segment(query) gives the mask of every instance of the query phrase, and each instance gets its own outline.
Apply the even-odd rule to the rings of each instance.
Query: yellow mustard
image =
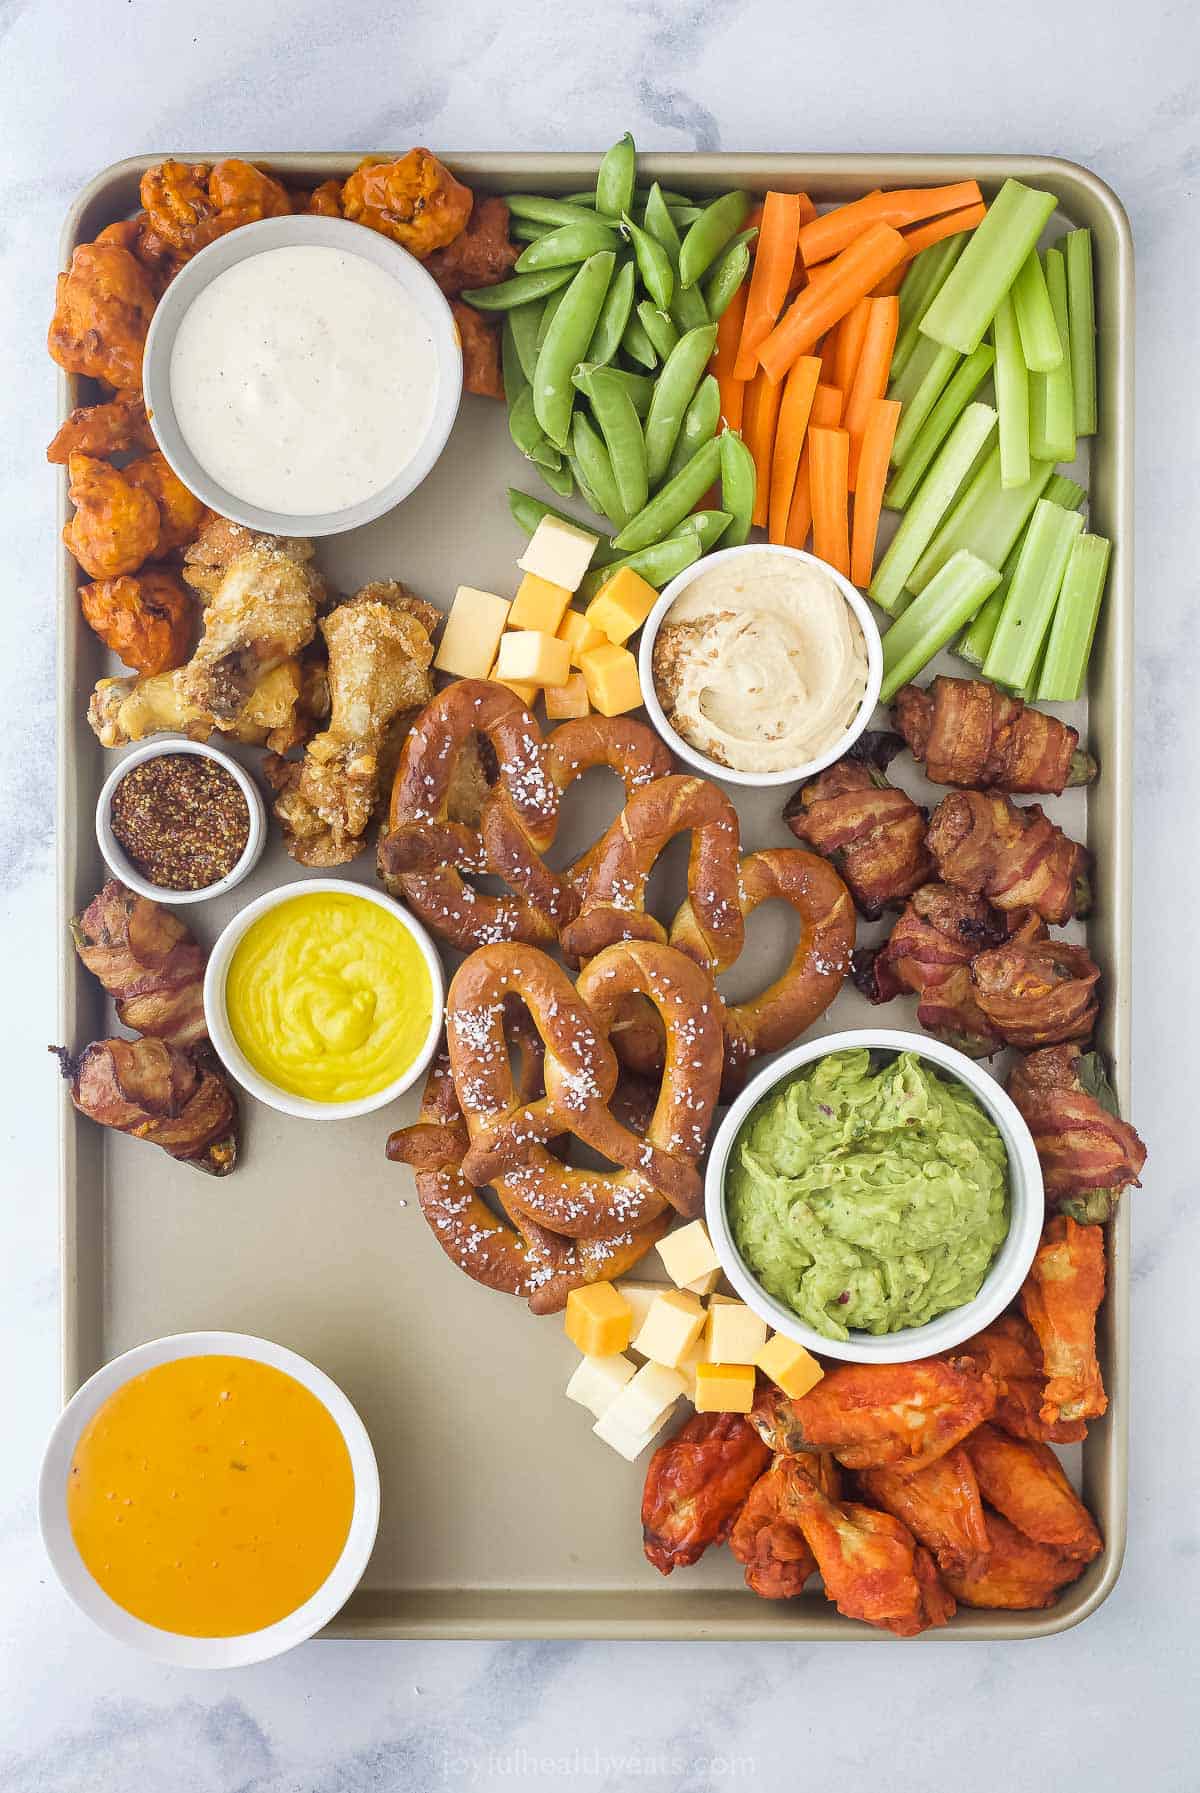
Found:
[[[420,1053],[432,1019],[434,985],[418,943],[399,919],[369,900],[351,893],[319,892],[294,897],[267,911],[248,928],[234,952],[226,979],[226,1009],[231,1030],[248,1060],[260,1075],[287,1093],[319,1102],[340,1103],[370,1097],[401,1075]]]

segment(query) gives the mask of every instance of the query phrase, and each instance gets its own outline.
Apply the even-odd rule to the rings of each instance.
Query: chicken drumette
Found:
[[[969,1357],[891,1365],[846,1363],[827,1373],[814,1389],[798,1400],[789,1399],[776,1385],[762,1382],[757,1390],[751,1419],[770,1449],[788,1455],[828,1449],[848,1469],[894,1466],[898,1472],[912,1474],[950,1450],[994,1410],[996,1385]]]
[[[734,1413],[697,1413],[654,1453],[648,1466],[642,1502],[643,1546],[647,1560],[663,1574],[696,1562],[708,1547],[726,1538],[770,1459],[770,1452],[744,1417]]]
[[[1097,1226],[1081,1226],[1065,1215],[1049,1220],[1020,1296],[1023,1309],[1039,1340],[1047,1380],[1040,1412],[1043,1421],[1051,1425],[1089,1419],[1103,1414],[1108,1406],[1095,1348],[1095,1320],[1105,1289],[1105,1254],[1103,1230]]]
[[[795,1468],[807,1473],[832,1501],[840,1498],[840,1472],[830,1453],[816,1453],[802,1463],[798,1459],[779,1456],[753,1486],[734,1524],[729,1537],[730,1551],[744,1567],[747,1586],[762,1598],[779,1599],[797,1597],[816,1570],[816,1560],[797,1522],[783,1514],[789,1483]]]
[[[940,1568],[960,1572],[979,1566],[989,1550],[990,1543],[978,1481],[966,1445],[959,1445],[920,1471],[908,1475],[883,1467],[859,1471],[855,1481],[865,1500],[898,1518],[933,1555]]]

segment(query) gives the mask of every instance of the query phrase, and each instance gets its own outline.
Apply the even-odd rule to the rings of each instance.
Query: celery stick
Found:
[[[1044,701],[1072,701],[1082,695],[1106,579],[1111,543],[1102,536],[1081,532],[1073,542],[1053,618],[1037,689],[1038,698]]]
[[[1095,326],[1091,231],[1085,228],[1071,231],[1064,237],[1068,306],[1070,349],[1076,435],[1088,436],[1097,433]]]
[[[1051,462],[1031,461],[1031,477],[1023,486],[1004,489],[1001,484],[999,447],[992,446],[986,461],[964,488],[962,494],[907,580],[908,589],[917,595],[957,549],[966,546],[990,564],[1003,567],[1005,558],[1021,534],[1053,471]]]
[[[1064,345],[1060,339],[1041,261],[1035,249],[1026,259],[1013,285],[1012,294],[1025,364],[1030,372],[1048,372],[1060,365],[1064,355]]]
[[[895,614],[914,565],[923,553],[949,507],[974,458],[995,429],[996,411],[986,404],[974,403],[965,409],[936,458],[881,561],[867,593],[884,610]]]
[[[925,422],[962,357],[955,350],[938,347],[928,370],[910,401],[904,405],[894,441],[891,458],[893,464],[898,467],[902,466]]]
[[[972,234],[967,246],[919,324],[922,334],[968,355],[978,346],[1002,298],[1007,293],[1057,205],[1055,197],[1008,178],[989,207],[982,222]]]
[[[964,358],[907,452],[903,465],[890,482],[884,497],[885,506],[897,510],[905,509],[932,459],[965,406],[972,398],[993,364],[994,357],[991,345],[981,344],[971,356]],[[907,415],[906,410],[902,413],[901,430]]]
[[[891,383],[888,390],[888,397],[904,404],[910,403],[939,354],[939,345],[922,336],[907,363],[898,377],[893,366]]]
[[[998,432],[1002,488],[1022,486],[1030,477],[1028,375],[1022,354],[1012,297],[1006,296],[997,311],[993,324],[995,351],[995,387],[999,421]]]
[[[891,363],[891,375],[893,379],[901,374],[921,340],[919,325],[930,303],[942,286],[966,244],[967,233],[959,233],[940,242],[921,252],[914,260],[900,290],[899,332]]]
[[[1033,374],[1030,379],[1030,451],[1040,459],[1068,463],[1074,459],[1076,452],[1073,387],[1068,320],[1067,284],[1064,258],[1057,249],[1048,249],[1044,258],[1046,281],[1057,326],[1065,351],[1060,364],[1049,372]]]
[[[884,674],[879,701],[888,704],[902,686],[915,676],[975,613],[1000,581],[1000,571],[962,549],[949,560],[937,576],[882,637]]]
[[[1040,499],[1035,507],[999,623],[982,669],[986,677],[1015,688],[1024,687],[1033,673],[1052,616],[1074,540],[1083,529],[1080,514]]]
[[[1001,581],[955,646],[955,652],[972,666],[982,668],[992,642],[1029,525],[1004,560]],[[1069,510],[1077,509],[1084,496],[1084,488],[1068,477],[1054,474],[1045,486],[1042,497]]]

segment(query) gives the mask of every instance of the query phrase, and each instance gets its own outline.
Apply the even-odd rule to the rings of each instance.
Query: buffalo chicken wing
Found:
[[[862,1498],[903,1522],[921,1544],[930,1550],[940,1568],[960,1571],[978,1566],[990,1547],[978,1480],[965,1444],[959,1445],[913,1475],[882,1467],[860,1471],[855,1479]]]
[[[747,1497],[770,1461],[769,1451],[743,1416],[732,1413],[696,1413],[665,1443],[654,1452],[647,1469],[642,1505],[643,1547],[647,1560],[663,1574],[695,1563],[709,1546],[726,1540]]]
[[[816,1561],[797,1523],[782,1512],[789,1480],[796,1469],[808,1474],[832,1501],[840,1497],[840,1475],[834,1459],[827,1453],[818,1453],[802,1462],[794,1458],[778,1457],[753,1486],[728,1536],[731,1552],[744,1567],[746,1585],[761,1598],[778,1599],[797,1597],[816,1570]]]
[[[827,1449],[846,1467],[856,1470],[888,1465],[910,1475],[946,1453],[993,1412],[996,1386],[971,1358],[955,1357],[949,1360],[931,1359],[905,1364],[842,1364],[831,1371],[806,1395],[794,1401],[773,1385],[762,1382],[757,1390],[751,1420],[774,1452],[792,1455]]]
[[[1102,1228],[1091,1225],[1081,1226],[1065,1214],[1049,1220],[1020,1296],[1023,1309],[1038,1338],[1042,1353],[1046,1384],[1040,1414],[1049,1425],[1098,1417],[1106,1411],[1107,1402],[1095,1348],[1095,1319],[1105,1291],[1105,1249]]]
[[[986,1519],[991,1547],[982,1563],[963,1570],[942,1569],[942,1576],[957,1601],[971,1608],[1019,1610],[1037,1610],[1053,1605],[1061,1588],[1078,1578],[1086,1564],[1048,1545],[1027,1538],[1000,1513],[987,1508]]]
[[[1047,1445],[1033,1440],[1018,1440],[991,1425],[983,1424],[963,1444],[984,1499],[1025,1536],[1083,1562],[1091,1561],[1102,1549],[1102,1540],[1090,1514],[1073,1490],[1057,1457]]]

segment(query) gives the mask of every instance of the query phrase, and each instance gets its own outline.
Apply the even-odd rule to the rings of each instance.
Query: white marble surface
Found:
[[[8,1022],[0,1049],[6,1187],[0,1265],[0,1350],[7,1365],[0,1470],[0,1789],[5,1793],[175,1793],[342,1793],[509,1783],[783,1788],[802,1783],[856,1787],[1194,1790],[1200,1440],[1194,1316],[1200,1241],[1194,1142],[1195,893],[1200,766],[1190,732],[1197,705],[1196,455],[1200,17],[1189,0],[1098,6],[1085,0],[823,5],[756,0],[458,0],[457,6],[316,0],[0,0],[0,339],[7,343],[0,467],[5,543],[7,724],[0,733],[0,877]],[[57,1405],[54,1126],[59,1093],[41,1050],[54,1031],[52,481],[40,457],[54,416],[51,371],[42,351],[61,217],[75,189],[102,165],[134,151],[368,146],[599,148],[628,126],[643,147],[836,150],[976,148],[1066,154],[1097,169],[1125,200],[1137,240],[1139,427],[1136,1119],[1152,1146],[1151,1172],[1137,1201],[1132,1509],[1127,1568],[1113,1597],[1085,1627],[1043,1645],[851,1650],[783,1646],[314,1644],[273,1665],[213,1679],[153,1667],[92,1633],[52,1582],[37,1539],[33,1494],[37,1458]]]

